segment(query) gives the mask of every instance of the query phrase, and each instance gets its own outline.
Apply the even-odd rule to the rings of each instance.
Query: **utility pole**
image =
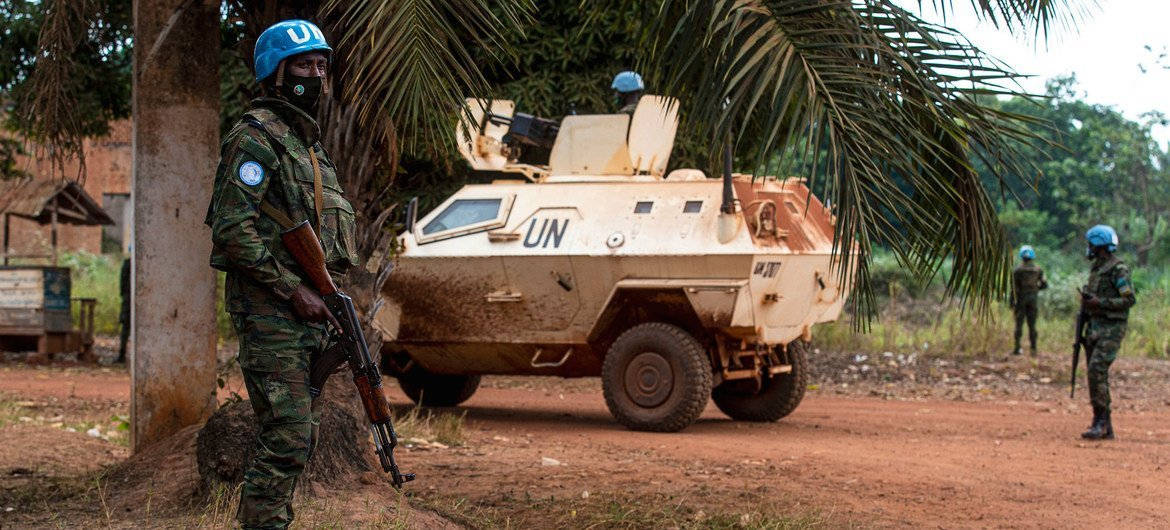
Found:
[[[131,396],[132,447],[135,452],[176,432],[183,427],[205,421],[215,409],[216,370],[215,275],[208,265],[211,239],[202,221],[211,192],[218,154],[219,92],[219,0],[134,0],[133,163],[133,273]]]

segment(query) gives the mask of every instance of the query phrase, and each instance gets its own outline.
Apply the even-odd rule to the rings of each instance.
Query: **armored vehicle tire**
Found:
[[[408,373],[397,377],[399,384],[404,393],[413,401],[421,406],[438,407],[447,407],[459,405],[471,397],[477,389],[482,378],[478,375],[447,375],[433,374],[425,371],[420,368],[414,368]]]
[[[710,397],[711,387],[711,366],[703,346],[692,336],[681,328],[661,322],[650,322],[637,325],[623,332],[609,348],[602,367],[603,392],[609,409],[618,421],[630,429],[642,431],[674,432],[689,426],[698,418]]]
[[[741,421],[768,422],[779,420],[792,412],[801,402],[807,387],[808,374],[805,344],[797,339],[788,345],[788,358],[793,370],[786,374],[780,374],[764,380],[759,391],[755,391],[754,380],[736,380],[724,382],[712,391],[712,399],[719,409],[733,419]]]

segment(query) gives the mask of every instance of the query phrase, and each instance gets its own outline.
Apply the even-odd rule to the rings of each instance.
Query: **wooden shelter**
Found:
[[[3,217],[3,264],[0,268],[0,349],[24,350],[34,347],[39,354],[79,351],[84,359],[92,360],[95,300],[91,298],[71,298],[71,270],[58,266],[57,228],[60,223],[76,225],[111,225],[115,222],[76,182],[42,180],[27,178],[10,181],[0,181],[0,213]],[[13,215],[51,226],[52,256],[10,256],[10,219]],[[51,265],[9,265],[11,257],[30,258],[51,258]],[[75,312],[78,320],[76,327],[73,321]]]
[[[53,266],[57,265],[58,251],[57,230],[59,224],[86,225],[111,225],[116,224],[95,200],[91,198],[79,184],[73,181],[65,181],[25,178],[8,181],[0,181],[0,213],[3,217],[3,264],[8,265],[11,257],[51,257]],[[10,220],[12,216],[25,218],[51,227],[52,256],[11,256],[9,251],[10,245]]]

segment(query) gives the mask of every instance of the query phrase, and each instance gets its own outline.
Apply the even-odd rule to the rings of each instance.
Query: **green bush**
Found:
[[[59,260],[59,266],[71,268],[72,298],[93,298],[97,300],[95,311],[95,332],[101,334],[117,335],[119,331],[119,316],[121,308],[120,277],[122,259],[117,255],[97,255],[82,251],[62,253]]]

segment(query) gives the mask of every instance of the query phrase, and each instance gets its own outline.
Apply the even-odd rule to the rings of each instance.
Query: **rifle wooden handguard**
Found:
[[[369,420],[373,423],[390,422],[392,418],[388,403],[380,387],[373,387],[367,375],[361,375],[354,378],[354,382],[357,387],[360,398],[365,409]]]
[[[287,250],[301,267],[319,294],[323,296],[335,293],[337,289],[326,267],[324,253],[321,244],[308,221],[304,221],[294,227],[281,233],[281,238]]]

